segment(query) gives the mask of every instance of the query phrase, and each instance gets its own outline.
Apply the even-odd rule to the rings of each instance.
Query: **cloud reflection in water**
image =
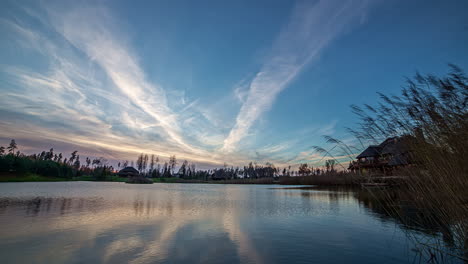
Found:
[[[360,205],[352,193],[329,191],[311,191],[288,189],[272,189],[268,186],[158,184],[143,186],[109,183],[76,182],[72,183],[29,183],[0,185],[0,254],[7,262],[27,263],[33,260],[40,263],[77,263],[81,262],[130,263],[288,263],[288,261],[305,262],[313,257],[318,260],[334,262],[347,258],[359,259],[366,255],[361,251],[378,250],[386,246],[385,236],[395,238],[395,230],[381,225],[379,221],[359,209]],[[397,240],[395,250],[380,253],[383,259],[388,255],[401,255],[401,240]],[[327,251],[339,250],[342,254],[330,257]],[[362,246],[364,242],[373,244],[367,249]]]

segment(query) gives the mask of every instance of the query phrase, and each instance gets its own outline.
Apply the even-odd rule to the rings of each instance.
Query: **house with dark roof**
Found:
[[[371,172],[378,172],[388,174],[394,169],[410,165],[412,164],[410,144],[414,138],[408,135],[406,135],[399,137],[394,137],[388,138],[378,145],[371,145],[356,157],[357,161],[351,162],[348,169],[352,171],[358,171],[362,172],[366,171]]]
[[[119,177],[128,177],[137,176],[139,175],[139,171],[134,168],[129,166],[130,167],[126,167],[118,172]]]

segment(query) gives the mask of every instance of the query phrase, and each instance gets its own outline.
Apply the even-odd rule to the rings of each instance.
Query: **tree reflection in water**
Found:
[[[249,262],[254,263],[287,263],[292,260],[302,261],[312,256],[318,261],[341,262],[341,255],[358,263],[370,258],[364,254],[376,254],[378,261],[387,260],[393,253],[386,252],[378,243],[378,232],[387,232],[377,225],[367,226],[359,221],[374,222],[374,218],[385,224],[393,224],[413,235],[442,240],[449,249],[453,240],[448,232],[435,223],[425,221],[424,214],[408,206],[400,215],[391,214],[387,204],[374,193],[353,189],[313,189],[273,188],[265,186],[228,186],[178,185],[135,188],[131,190],[117,190],[101,195],[100,187],[89,193],[83,194],[79,192],[68,195],[62,192],[53,193],[48,196],[9,196],[0,198],[1,254],[10,256],[17,262],[28,262],[31,255],[40,262],[127,262],[131,263],[164,262],[192,262],[216,263],[221,260],[227,263]],[[328,250],[342,253],[331,256],[323,253]],[[51,255],[52,248],[58,249],[61,256]],[[26,249],[33,251],[28,254],[19,253]],[[364,243],[356,245],[360,238]],[[395,200],[401,200],[395,193]]]

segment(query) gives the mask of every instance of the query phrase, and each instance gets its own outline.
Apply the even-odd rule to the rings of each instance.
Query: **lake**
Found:
[[[411,263],[417,257],[400,224],[383,214],[371,203],[361,200],[355,191],[286,189],[282,186],[262,185],[157,184],[149,185],[135,185],[105,182],[54,182],[50,183],[0,183],[0,263],[266,263]]]

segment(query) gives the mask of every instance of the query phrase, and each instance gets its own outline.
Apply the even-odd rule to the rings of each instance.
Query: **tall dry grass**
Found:
[[[288,177],[279,177],[279,184],[286,185],[308,185],[331,186],[358,186],[365,181],[366,177],[355,173],[346,172],[342,171],[335,171],[317,175],[302,176]]]
[[[432,223],[442,230],[445,243],[441,243],[439,238],[423,242],[419,237],[413,237],[416,243],[431,257],[431,261],[447,260],[451,256],[468,262],[468,80],[463,71],[454,65],[450,65],[450,72],[444,77],[417,74],[414,78],[407,80],[407,85],[402,90],[400,96],[391,96],[380,94],[381,101],[375,106],[367,105],[363,107],[352,106],[353,110],[360,118],[359,128],[350,130],[361,142],[376,143],[387,137],[394,136],[410,135],[406,143],[410,146],[412,159],[415,165],[398,172],[403,175],[408,176],[406,183],[399,191],[404,200],[395,201],[391,194],[387,193],[387,202],[395,203],[387,208],[393,214],[400,215],[409,204],[421,212],[423,221]]]

